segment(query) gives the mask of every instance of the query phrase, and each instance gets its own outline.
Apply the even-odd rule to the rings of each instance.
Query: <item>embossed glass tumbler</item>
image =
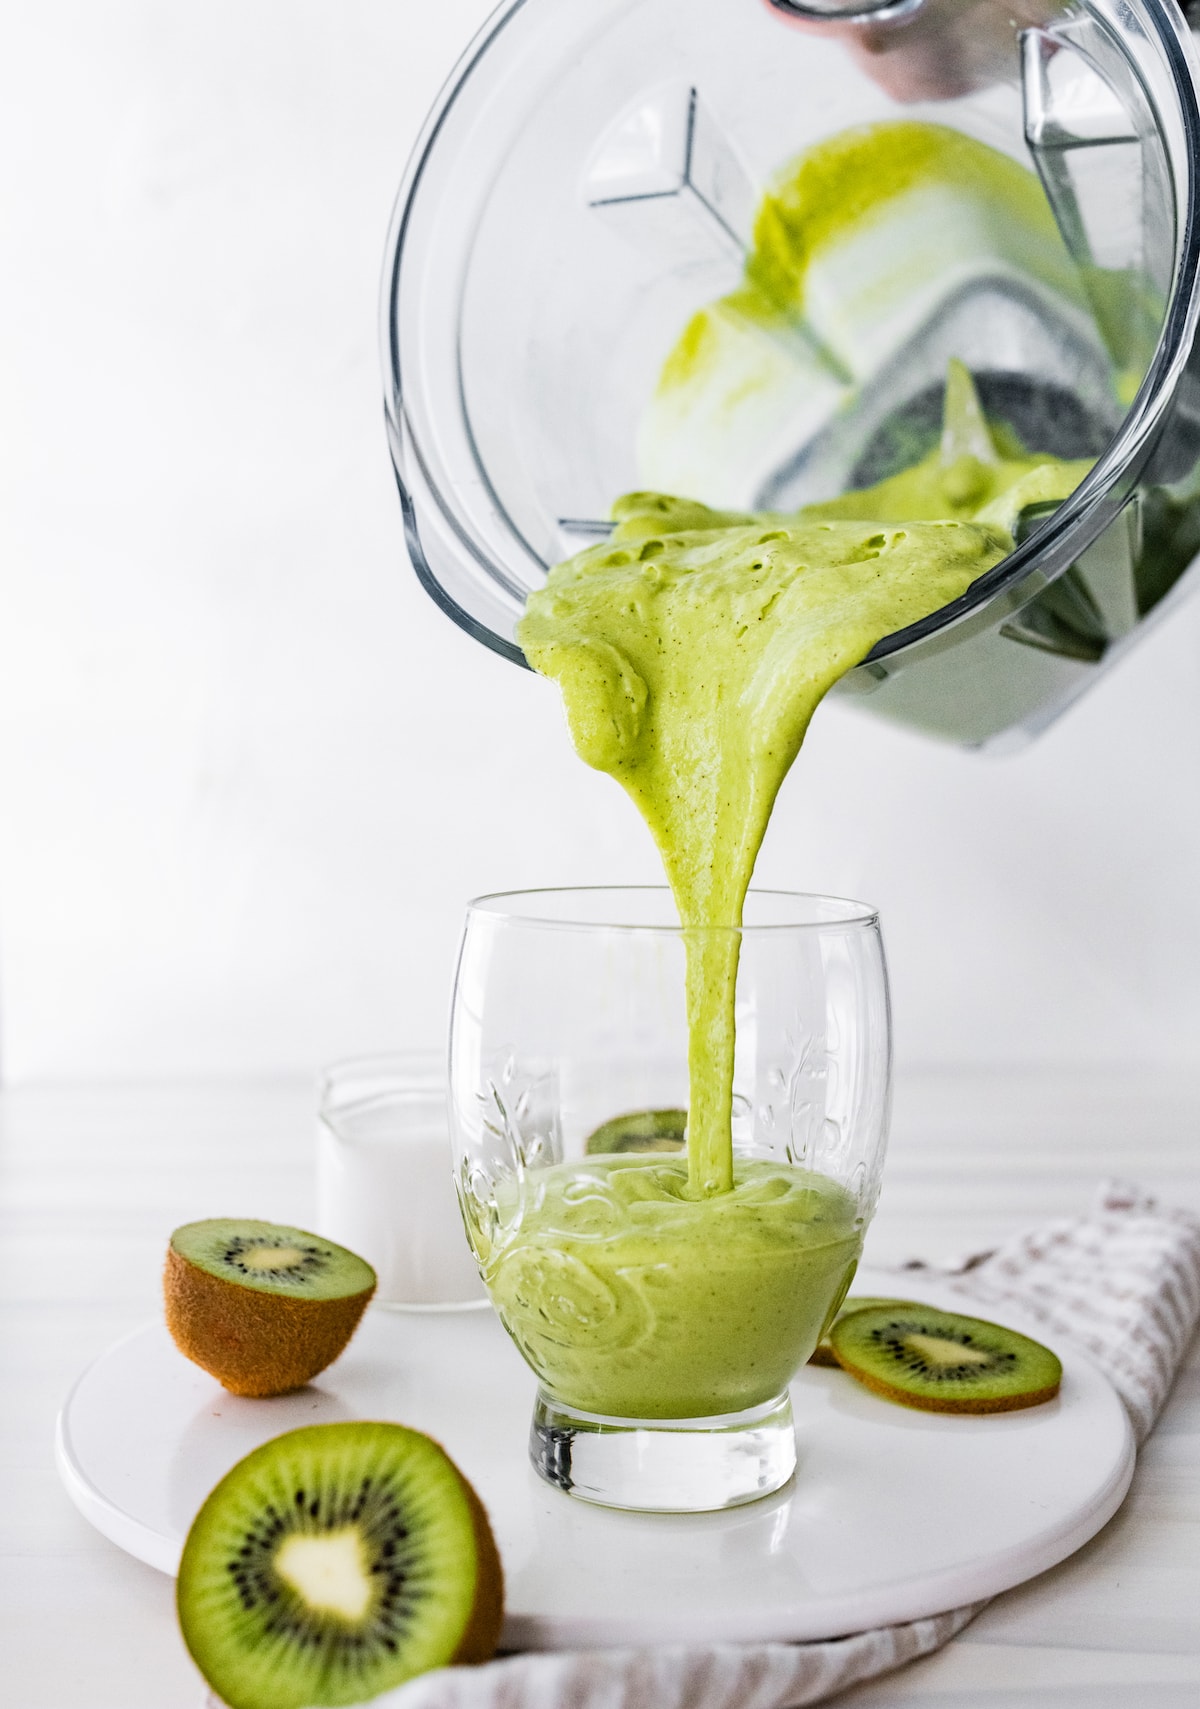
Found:
[[[681,1512],[736,1506],[781,1488],[796,1468],[789,1382],[810,1354],[849,1286],[877,1195],[890,1103],[890,1019],[884,954],[875,910],[852,901],[775,892],[751,892],[739,932],[682,932],[665,888],[534,891],[481,898],[468,908],[450,1026],[451,1123],[460,1198],[469,1239],[496,1311],[539,1382],[530,1441],[532,1461],[543,1479],[582,1498],[618,1507]],[[738,952],[732,1122],[734,1188],[705,1197],[690,1186],[685,1142],[689,1076],[684,960],[717,934]]]

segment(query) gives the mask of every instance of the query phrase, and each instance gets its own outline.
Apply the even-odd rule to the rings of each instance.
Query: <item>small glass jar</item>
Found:
[[[846,1294],[876,1200],[890,1105],[890,1023],[885,961],[875,910],[838,899],[752,891],[738,932],[682,931],[665,888],[532,892],[483,898],[470,905],[458,970],[451,1029],[451,1119],[464,1221],[495,1309],[540,1382],[530,1442],[534,1466],[545,1480],[586,1499],[623,1507],[689,1512],[735,1505],[777,1490],[794,1472],[795,1446],[788,1387]],[[701,1196],[689,1186],[685,1137],[688,1095],[685,954],[711,936],[738,940],[737,1023],[733,1109],[734,1189]]]
[[[318,1231],[364,1257],[380,1278],[375,1303],[391,1307],[424,1310],[455,1309],[487,1303],[464,1231],[453,1187],[453,1158],[449,1142],[445,1058],[440,1052],[413,1052],[351,1059],[328,1067],[320,1077],[318,1123]]]

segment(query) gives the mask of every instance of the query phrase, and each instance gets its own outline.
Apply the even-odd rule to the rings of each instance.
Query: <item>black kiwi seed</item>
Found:
[[[888,1307],[894,1311],[901,1309],[913,1309],[913,1302],[866,1296],[849,1296],[842,1303],[828,1329],[819,1342],[808,1362],[813,1365],[838,1368],[839,1362],[833,1350],[831,1336],[833,1325],[855,1312],[878,1307]]]
[[[269,1254],[280,1249],[278,1241],[267,1238],[247,1238],[237,1235],[226,1243],[218,1255],[218,1262],[239,1276],[274,1282],[287,1282],[301,1285],[328,1270],[334,1258],[334,1248],[307,1243],[293,1243],[287,1250],[295,1250],[300,1256],[285,1263],[275,1264],[253,1263],[254,1254]]]
[[[837,1318],[828,1337],[837,1362],[860,1382],[882,1396],[917,1408],[952,1413],[987,1413],[1018,1409],[1046,1402],[1058,1393],[1063,1369],[1056,1355],[1035,1340],[994,1323],[917,1304],[881,1301]]]

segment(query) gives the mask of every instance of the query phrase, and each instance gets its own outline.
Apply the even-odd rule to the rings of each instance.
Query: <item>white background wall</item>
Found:
[[[472,893],[506,886],[656,878],[649,839],[617,788],[571,755],[550,686],[484,652],[441,617],[408,570],[381,423],[375,337],[377,280],[390,202],[421,118],[488,0],[205,0],[64,0],[7,9],[0,69],[0,378],[4,439],[0,478],[0,1054],[7,1080],[303,1072],[340,1053],[440,1041],[462,905]],[[824,707],[783,797],[759,866],[761,882],[859,895],[882,905],[891,954],[901,1061],[909,1064],[1190,1063],[1200,1057],[1200,601],[1175,616],[1034,748],[1010,761],[986,761],[892,731],[843,706]]]

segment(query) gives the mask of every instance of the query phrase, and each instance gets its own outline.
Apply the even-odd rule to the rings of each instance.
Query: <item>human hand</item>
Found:
[[[1061,9],[1050,0],[916,0],[916,4],[896,13],[846,19],[804,0],[766,0],[780,18],[799,30],[843,40],[856,64],[886,92],[902,103],[954,98],[1012,74],[1018,62],[1018,35],[1026,27],[1044,24]],[[869,0],[848,0],[845,10],[863,10]],[[825,4],[836,7],[838,0],[825,0]]]

